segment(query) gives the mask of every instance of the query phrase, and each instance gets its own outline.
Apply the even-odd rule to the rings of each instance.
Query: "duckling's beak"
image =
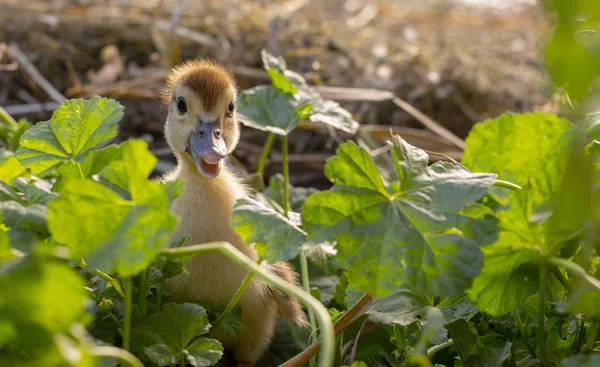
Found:
[[[195,129],[190,136],[189,141],[189,150],[198,171],[202,175],[207,178],[214,178],[218,176],[220,172],[222,163],[222,159],[226,157],[227,148],[224,140],[222,136],[222,132],[217,122],[207,122],[200,119]]]

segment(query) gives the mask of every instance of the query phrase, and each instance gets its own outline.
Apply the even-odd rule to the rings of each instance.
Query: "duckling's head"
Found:
[[[166,88],[163,95],[163,99],[169,111],[165,127],[165,133],[166,139],[180,161],[188,162],[195,166],[198,173],[202,176],[209,179],[217,177],[221,171],[224,158],[233,151],[238,142],[240,133],[235,111],[236,89],[234,80],[225,68],[211,61],[201,59],[187,62],[173,69],[167,79]]]

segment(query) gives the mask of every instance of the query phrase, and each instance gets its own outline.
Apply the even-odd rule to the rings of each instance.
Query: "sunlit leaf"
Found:
[[[114,100],[95,96],[88,100],[79,99],[66,101],[59,109],[55,111],[51,119],[46,122],[41,122],[28,129],[20,140],[20,147],[15,154],[23,166],[30,169],[37,175],[63,162],[71,160],[80,161],[85,153],[104,144],[115,136],[117,132],[117,125],[123,114],[123,107]]]
[[[337,241],[338,261],[347,266],[350,283],[374,295],[385,296],[401,285],[408,285],[427,295],[455,295],[461,293],[479,273],[482,263],[482,254],[475,242],[461,234],[457,227],[474,219],[460,213],[461,210],[484,195],[495,180],[495,175],[473,174],[449,162],[440,162],[429,167],[421,163],[423,154],[417,153],[406,156],[402,152],[419,151],[398,137],[394,137],[392,149],[396,158],[399,177],[406,177],[399,192],[386,186],[368,154],[354,143],[344,143],[338,150],[338,155],[327,162],[325,171],[328,178],[336,184],[331,190],[314,194],[307,199],[303,211],[303,221],[311,239],[318,241]]]
[[[254,200],[245,198],[237,201],[234,206],[233,213],[230,219],[230,224],[234,229],[247,243],[254,243],[259,256],[272,263],[282,260],[288,260],[297,256],[306,240],[306,234],[298,226],[278,212]]]
[[[245,125],[249,126],[255,129],[271,132],[280,135],[286,135],[294,129],[300,121],[300,113],[304,106],[298,104],[293,97],[283,93],[273,86],[258,86],[240,93],[237,100],[238,119]]]
[[[484,256],[484,265],[481,273],[475,280],[469,292],[469,296],[477,305],[479,309],[495,316],[514,311],[527,297],[536,292],[539,284],[539,262],[540,252],[535,246],[524,243],[513,233],[507,232],[502,234],[498,242],[483,248]]]

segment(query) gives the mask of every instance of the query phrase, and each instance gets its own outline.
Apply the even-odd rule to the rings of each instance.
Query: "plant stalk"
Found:
[[[514,312],[516,321],[522,338],[530,353],[533,358],[536,358],[535,348],[529,343],[528,337],[525,330],[524,325],[521,319],[517,309],[516,309],[512,312]]]
[[[545,334],[546,333],[544,325],[545,321],[545,306],[546,292],[548,277],[548,266],[546,258],[543,255],[540,260],[540,277],[538,309],[538,330],[538,343],[539,355],[542,367],[550,367],[550,365],[546,351]]]
[[[589,326],[588,331],[586,343],[586,349],[589,350],[593,350],[597,332],[600,326],[600,322],[598,321],[594,321],[590,327]]]
[[[335,339],[333,327],[328,313],[324,306],[317,300],[300,288],[292,285],[261,267],[248,258],[242,253],[227,242],[214,242],[212,243],[192,245],[181,248],[166,248],[161,250],[161,254],[167,256],[181,256],[196,255],[206,253],[220,253],[236,264],[260,278],[283,293],[297,299],[309,309],[313,311],[319,324],[322,335],[323,343],[322,356],[319,362],[319,367],[329,367],[333,365],[335,356]]]
[[[289,173],[288,150],[288,145],[287,136],[283,135],[281,139],[282,147],[281,145],[282,155],[282,170],[284,179],[283,186],[283,208],[285,217],[288,218],[288,214],[290,209],[289,204]],[[310,287],[307,258],[303,250],[300,250],[299,256],[301,271],[302,284],[305,291],[310,294]],[[317,331],[317,327],[314,313],[309,308],[308,313],[311,330],[309,341],[311,345],[313,343],[318,339]],[[314,357],[309,365],[314,366],[316,363]]]
[[[130,346],[130,332],[131,328],[132,308],[132,281],[131,277],[124,278],[125,297],[124,302],[124,321],[123,344],[123,349],[129,352]]]
[[[449,339],[449,340],[441,344],[433,346],[427,350],[427,356],[430,360],[433,356],[433,355],[439,351],[451,346],[455,344],[454,343],[453,339]]]
[[[234,296],[230,301],[221,315],[217,317],[214,323],[216,327],[235,307],[248,286],[250,282],[253,277],[254,273],[249,272],[244,279],[234,295]]]
[[[161,308],[163,294],[165,282],[165,278],[161,279],[160,284],[158,289],[158,293],[156,303],[157,310]]]
[[[274,143],[275,135],[274,133],[269,133],[267,140],[265,144],[258,164],[257,173],[261,175],[264,175],[265,166],[273,144]]]
[[[93,269],[92,273],[97,276],[109,283],[111,283],[120,296],[124,298],[125,296],[124,292],[121,286],[118,281],[107,274],[97,269]]]
[[[17,128],[18,126],[18,124],[14,118],[8,114],[1,106],[0,109],[0,120],[2,121],[11,127],[13,130]]]
[[[108,357],[117,359],[133,367],[144,367],[143,363],[135,356],[129,352],[125,350],[112,346],[95,346],[90,349],[90,354],[97,357]]]
[[[141,316],[145,316],[147,313],[147,307],[146,290],[148,286],[150,274],[149,273],[149,269],[145,269],[140,276],[140,282],[138,298],[138,303],[139,311]]]

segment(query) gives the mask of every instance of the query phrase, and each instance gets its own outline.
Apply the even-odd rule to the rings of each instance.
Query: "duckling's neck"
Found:
[[[239,179],[227,166],[225,162],[222,163],[221,172],[216,178],[206,178],[198,172],[194,163],[187,158],[178,156],[178,166],[176,170],[176,177],[184,180],[184,189],[182,195],[185,199],[197,200],[201,199],[221,202],[226,207],[231,208],[237,199],[246,196],[246,191]]]

